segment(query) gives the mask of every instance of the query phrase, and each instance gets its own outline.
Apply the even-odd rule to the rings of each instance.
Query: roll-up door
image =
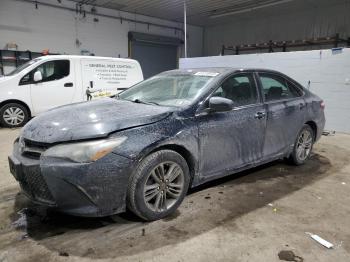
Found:
[[[140,63],[143,73],[145,79],[150,77],[161,72],[168,70],[176,69],[178,61],[178,47],[182,44],[182,40],[177,38],[146,34],[142,33],[134,32],[129,32],[128,36],[129,38],[129,57],[136,59]]]

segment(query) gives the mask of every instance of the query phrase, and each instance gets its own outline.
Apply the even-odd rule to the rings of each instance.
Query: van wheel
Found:
[[[11,103],[4,105],[0,110],[0,124],[4,127],[14,128],[23,126],[28,120],[29,119],[29,115],[28,111],[23,105],[15,103]]]
[[[147,156],[140,164],[131,178],[128,189],[127,202],[128,209],[144,220],[149,221],[157,220],[166,217],[176,210],[183,200],[189,187],[190,179],[189,169],[186,161],[181,155],[174,151],[170,150],[161,150]]]
[[[312,129],[309,125],[304,125],[302,129],[300,131],[295,142],[292,154],[290,155],[289,160],[292,164],[297,165],[301,165],[305,163],[309,157],[310,157],[314,141],[314,133]]]

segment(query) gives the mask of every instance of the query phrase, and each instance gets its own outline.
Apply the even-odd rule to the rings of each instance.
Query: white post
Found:
[[[184,54],[185,58],[187,58],[187,24],[186,9],[186,0],[184,0],[184,51],[185,49]]]

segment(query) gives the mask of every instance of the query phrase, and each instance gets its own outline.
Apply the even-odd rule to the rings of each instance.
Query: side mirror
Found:
[[[233,107],[233,101],[229,99],[220,97],[211,97],[209,100],[209,108],[211,112],[222,112],[231,111]]]
[[[42,80],[42,75],[40,71],[36,71],[34,74],[33,80],[35,81],[33,82],[38,82]]]

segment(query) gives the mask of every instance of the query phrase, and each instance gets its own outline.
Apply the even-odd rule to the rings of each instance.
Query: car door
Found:
[[[66,59],[61,60],[53,60],[44,62],[22,78],[21,83],[24,84],[30,84],[30,90],[33,110],[34,115],[45,111],[51,108],[71,103],[75,93],[75,80],[74,67],[71,60]],[[40,71],[42,75],[42,80],[38,82],[33,82],[33,76],[36,71]]]
[[[200,157],[200,172],[202,177],[218,176],[251,163],[258,161],[262,158],[262,154],[265,131],[265,110],[258,93],[255,79],[253,73],[239,73],[231,76],[224,80],[212,95],[206,100],[207,105],[211,96],[217,96],[227,98],[232,100],[234,104],[233,110],[226,112],[215,112],[198,115]]]
[[[305,102],[303,98],[303,92],[282,75],[276,73],[264,72],[260,72],[259,77],[262,93],[265,103],[267,115],[266,122],[266,132],[264,146],[264,158],[277,157],[286,153],[293,145],[298,133],[305,122]]]

